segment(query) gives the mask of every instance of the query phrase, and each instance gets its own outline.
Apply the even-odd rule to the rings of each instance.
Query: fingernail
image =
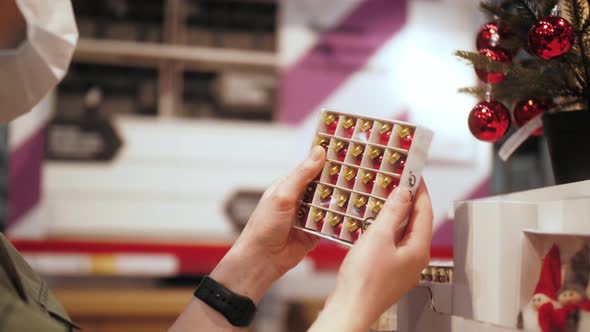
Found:
[[[406,203],[410,201],[411,199],[411,192],[407,188],[399,187],[394,190],[393,195],[393,199],[398,202],[402,203]]]
[[[319,161],[323,153],[323,148],[319,146],[315,146],[310,152],[310,153],[309,157],[314,161]]]

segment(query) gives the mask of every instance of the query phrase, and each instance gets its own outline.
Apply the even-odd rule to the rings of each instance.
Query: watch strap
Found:
[[[253,301],[249,298],[235,293],[208,276],[204,276],[194,293],[194,296],[199,299],[224,316],[231,325],[238,327],[245,327],[249,325],[253,319],[256,311],[256,307]]]

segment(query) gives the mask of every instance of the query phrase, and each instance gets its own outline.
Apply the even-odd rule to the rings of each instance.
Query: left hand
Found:
[[[326,157],[324,148],[316,146],[311,151],[308,157],[294,170],[288,175],[279,179],[266,190],[255,210],[242,233],[232,248],[211,274],[213,278],[239,294],[246,295],[258,302],[264,293],[273,282],[298,264],[306,254],[318,244],[320,238],[291,227],[295,224],[295,215],[299,204],[299,200],[309,183],[321,172]]]

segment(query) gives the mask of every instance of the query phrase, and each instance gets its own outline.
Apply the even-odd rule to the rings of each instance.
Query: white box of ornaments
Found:
[[[328,110],[323,110],[321,115],[313,144],[322,146],[327,150],[326,162],[321,174],[309,185],[298,210],[296,227],[304,231],[347,246],[352,246],[366,228],[376,217],[387,196],[399,185],[406,187],[414,194],[421,180],[422,172],[433,136],[433,132],[426,128],[409,123],[393,120],[380,119]],[[399,229],[395,236],[402,237],[405,224]]]
[[[411,292],[398,303],[398,332],[423,331],[438,331],[442,332],[474,330],[485,331],[590,331],[590,181],[575,183],[470,201],[455,203],[453,281],[449,284],[428,285],[424,284]]]

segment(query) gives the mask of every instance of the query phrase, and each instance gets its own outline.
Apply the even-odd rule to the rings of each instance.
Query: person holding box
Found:
[[[308,183],[318,175],[325,161],[325,150],[316,146],[304,161],[288,175],[278,180],[266,191],[241,235],[210,275],[205,277],[195,292],[195,296],[170,329],[171,332],[192,331],[226,331],[239,330],[249,325],[254,316],[256,306],[274,281],[298,264],[318,244],[318,238],[293,228],[298,202]],[[410,191],[400,186],[391,193],[374,223],[347,254],[338,273],[336,287],[310,331],[366,331],[376,318],[418,283],[422,269],[428,264],[432,229],[432,208],[426,186],[422,183],[412,201]],[[41,1],[29,0],[0,0],[0,121],[7,122],[31,110],[65,75],[78,38],[71,3],[66,0]],[[47,289],[46,284],[34,272],[5,237],[0,235],[0,331],[70,331],[78,328]],[[398,243],[394,243],[394,232],[409,214],[409,222],[404,236]]]

